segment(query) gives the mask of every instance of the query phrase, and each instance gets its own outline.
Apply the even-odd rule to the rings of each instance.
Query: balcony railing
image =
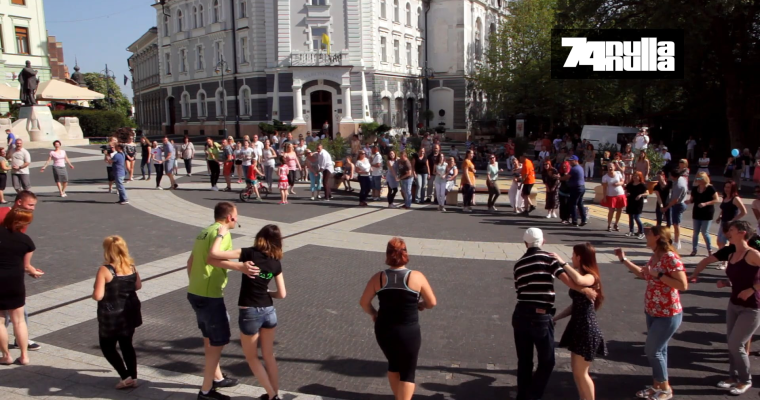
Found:
[[[311,50],[311,51],[300,52],[296,51],[292,52],[290,59],[291,66],[342,66],[347,65],[348,59],[348,51],[340,52],[333,52],[329,55],[324,51]]]

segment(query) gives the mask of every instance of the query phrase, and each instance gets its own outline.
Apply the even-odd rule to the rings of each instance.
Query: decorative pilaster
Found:
[[[373,121],[373,118],[371,117],[366,83],[365,72],[361,70],[361,87],[362,93],[361,91],[362,103],[362,114],[364,122],[369,123]]]
[[[280,120],[279,109],[280,111],[279,102],[279,71],[274,71],[274,86],[273,91],[272,114],[272,119],[276,119]],[[300,89],[299,92],[300,94]]]
[[[340,85],[343,93],[343,118],[341,119],[341,123],[344,122],[350,123],[353,122],[351,104],[351,88],[350,83],[346,85]]]
[[[302,87],[302,81],[294,78],[292,88],[293,88],[293,92],[294,110],[295,114],[294,118],[292,122],[293,125],[304,125],[306,124],[303,118],[303,114],[302,95],[301,91]]]

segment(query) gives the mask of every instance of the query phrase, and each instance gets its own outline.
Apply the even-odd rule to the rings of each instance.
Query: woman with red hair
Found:
[[[8,312],[13,326],[17,345],[21,352],[20,357],[14,361],[11,357],[8,346],[8,333],[4,324],[0,324],[0,352],[3,356],[0,360],[0,365],[9,365],[13,363],[24,365],[29,364],[28,349],[28,332],[24,314],[25,299],[26,295],[24,277],[25,273],[34,278],[40,277],[44,273],[30,265],[35,246],[31,238],[22,232],[32,221],[33,217],[32,211],[17,208],[11,210],[5,217],[0,228],[0,282],[0,316]]]
[[[595,398],[594,384],[589,374],[590,365],[597,355],[607,355],[607,350],[602,333],[597,322],[596,313],[604,301],[604,297],[595,249],[590,243],[574,245],[572,256],[572,267],[555,254],[554,255],[576,285],[593,289],[598,294],[593,302],[581,292],[571,289],[569,295],[573,303],[553,318],[554,323],[569,316],[570,320],[561,338],[559,346],[568,348],[571,352],[571,368],[580,398],[591,400]]]
[[[436,304],[436,298],[426,278],[421,272],[409,270],[405,267],[409,261],[406,245],[403,239],[394,236],[388,243],[386,251],[386,263],[390,268],[375,274],[371,277],[360,300],[360,304],[366,313],[370,314],[375,324],[375,334],[378,344],[388,360],[388,378],[395,400],[411,400],[415,389],[415,374],[421,341],[421,334],[417,312],[433,308]],[[379,308],[377,311],[372,304],[372,300],[376,295],[379,300]]]
[[[636,236],[639,239],[644,239],[645,237],[643,230],[643,226],[640,218],[643,211],[644,201],[647,195],[647,189],[645,184],[643,175],[641,171],[636,171],[631,174],[631,181],[625,186],[626,198],[626,213],[628,214],[629,224],[629,233],[626,234],[627,237],[632,237]],[[634,221],[636,224],[638,229],[637,233],[634,233]]]

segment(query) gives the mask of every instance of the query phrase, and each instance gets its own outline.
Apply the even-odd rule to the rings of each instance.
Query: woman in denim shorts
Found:
[[[243,275],[238,303],[239,309],[239,328],[241,332],[241,342],[246,359],[253,373],[266,392],[262,399],[267,400],[279,400],[278,392],[279,388],[278,370],[273,348],[277,318],[272,298],[283,299],[287,295],[280,261],[282,257],[282,236],[278,226],[269,224],[263,227],[258,233],[253,247],[221,252],[219,241],[215,242],[209,253],[210,257],[225,259],[238,259],[243,262],[252,260],[261,272],[256,278]],[[259,339],[261,340],[261,348],[266,367],[259,361],[257,348]],[[269,292],[268,285],[271,280],[275,280],[277,291]],[[219,235],[226,235],[227,229],[224,225],[219,228]]]

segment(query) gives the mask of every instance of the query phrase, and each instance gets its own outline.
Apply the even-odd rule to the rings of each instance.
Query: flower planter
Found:
[[[651,194],[654,192],[654,189],[657,184],[657,181],[649,181],[646,183],[647,187],[648,193]]]

